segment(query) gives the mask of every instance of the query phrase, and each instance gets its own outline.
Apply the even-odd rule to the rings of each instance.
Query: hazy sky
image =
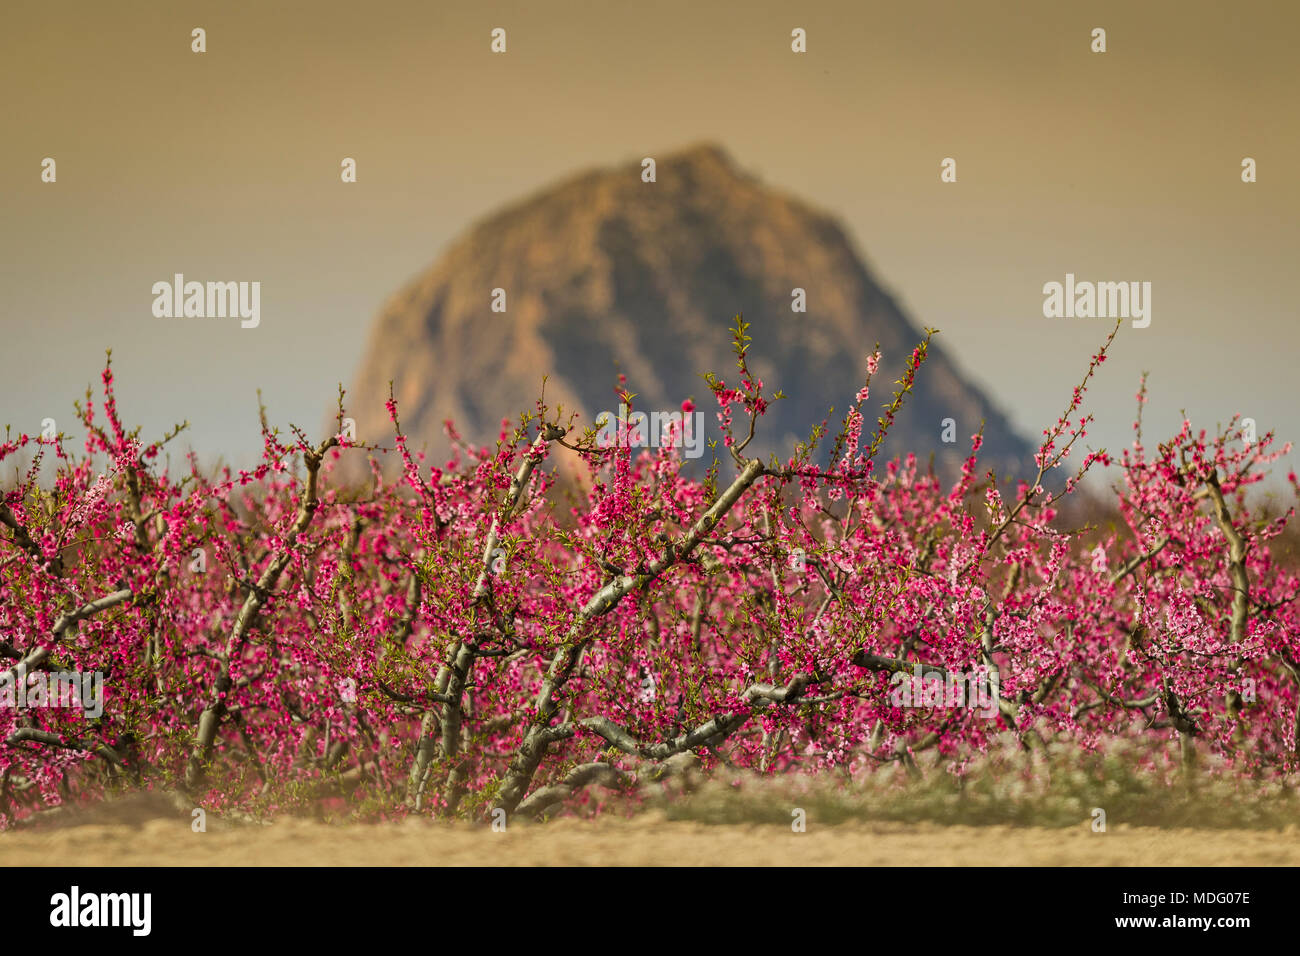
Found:
[[[41,3],[7,0],[0,14],[0,323],[0,421],[34,433],[47,415],[71,431],[72,402],[98,377],[104,348],[112,346],[124,413],[153,432],[187,417],[199,452],[245,460],[259,449],[255,389],[261,386],[273,419],[318,428],[340,381],[350,382],[375,310],[473,222],[504,203],[586,167],[628,162],[708,139],[722,144],[745,170],[842,217],[870,267],[919,325],[938,326],[949,351],[1031,437],[1053,420],[1111,323],[1103,319],[1044,319],[1042,285],[1073,272],[1080,280],[1152,282],[1151,327],[1123,330],[1091,396],[1098,444],[1126,444],[1139,370],[1151,370],[1150,435],[1175,428],[1181,407],[1208,428],[1239,411],[1295,439],[1296,266],[1300,245],[1300,69],[1294,47],[1300,4],[1276,2],[799,2],[339,2]],[[192,279],[261,281],[261,326],[242,330],[237,320],[153,318],[151,285],[178,272]],[[340,183],[340,159],[357,158],[359,183]],[[507,29],[508,53],[489,52],[491,28]],[[1258,160],[1258,183],[1240,182],[1244,156]],[[808,53],[790,52],[792,28],[807,29]],[[939,182],[942,158],[956,158],[958,182]],[[1107,29],[1107,53],[1089,52],[1093,27]],[[42,158],[56,158],[58,183],[40,182]],[[207,53],[190,52],[192,28],[207,29]]]

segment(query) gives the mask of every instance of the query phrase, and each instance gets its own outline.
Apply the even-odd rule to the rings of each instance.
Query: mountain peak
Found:
[[[706,141],[702,141],[664,155],[662,162],[664,166],[673,166],[714,167],[736,172],[737,166],[729,153],[719,144]]]
[[[833,429],[861,386],[869,353],[878,341],[884,354],[864,416],[870,424],[922,333],[869,275],[843,229],[832,219],[744,175],[721,146],[706,142],[656,156],[656,182],[643,182],[640,161],[585,173],[502,209],[470,229],[441,258],[389,302],[376,319],[350,398],[360,440],[384,444],[391,431],[384,408],[390,379],[412,447],[426,446],[437,456],[448,451],[442,421],[452,419],[463,436],[480,443],[494,440],[501,422],[535,406],[545,375],[547,402],[580,412],[579,426],[589,426],[602,411],[617,409],[614,387],[622,372],[642,411],[672,410],[688,397],[707,397],[701,373],[735,374],[729,326],[743,312],[752,336],[751,366],[767,387],[787,394],[764,419],[753,449],[787,454],[834,405]],[[1031,452],[991,402],[963,378],[937,342],[884,451],[935,453],[942,470],[954,471],[969,447],[967,438],[985,424],[983,463],[1016,470]]]

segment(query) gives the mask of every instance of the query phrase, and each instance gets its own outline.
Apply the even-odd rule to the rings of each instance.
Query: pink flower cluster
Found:
[[[54,443],[56,477],[47,489],[36,480],[49,445],[23,436],[0,445],[0,462],[25,450],[34,460],[0,504],[0,682],[39,668],[103,672],[106,707],[97,720],[65,709],[0,709],[0,816],[5,822],[67,799],[91,799],[117,786],[178,786],[206,805],[274,811],[303,801],[351,798],[390,813],[520,813],[659,778],[683,758],[771,773],[871,772],[931,750],[956,762],[1008,732],[1030,749],[1064,737],[1088,747],[1129,735],[1182,739],[1185,752],[1213,752],[1244,774],[1296,770],[1300,640],[1296,572],[1274,556],[1293,512],[1265,514],[1246,495],[1278,456],[1271,434],[1245,446],[1235,422],[1218,436],[1184,428],[1150,454],[1139,439],[1117,459],[1091,452],[1065,488],[1096,462],[1119,468],[1113,522],[1085,530],[1059,520],[1064,492],[1044,489],[1090,420],[1078,411],[1103,347],[1040,447],[1036,474],[1010,488],[978,473],[978,434],[959,477],[949,485],[910,458],[877,466],[875,456],[927,353],[920,344],[871,436],[856,405],[832,439],[823,423],[782,462],[745,455],[772,396],[746,367],[746,325],[737,322],[738,386],[708,378],[727,437],[707,474],[690,474],[677,449],[602,448],[541,404],[491,448],[471,447],[450,430],[457,452],[437,468],[409,449],[391,402],[401,480],[392,485],[377,465],[366,488],[335,482],[337,457],[366,451],[264,429],[264,461],[250,472],[170,470],[158,462],[164,440],[142,448],[118,419],[110,367],[104,371],[103,425],[87,404],[81,454]],[[996,718],[963,708],[892,705],[891,678],[920,664],[935,673],[989,672],[997,677]],[[566,500],[544,466],[560,450],[586,463],[586,484]]]

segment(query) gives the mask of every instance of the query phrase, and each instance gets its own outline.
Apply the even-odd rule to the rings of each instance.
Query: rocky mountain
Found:
[[[728,328],[739,311],[752,326],[751,368],[771,387],[787,394],[764,419],[754,447],[784,453],[833,407],[832,435],[861,384],[869,351],[879,341],[884,357],[867,406],[868,430],[922,332],[879,286],[834,218],[770,188],[740,169],[720,148],[708,144],[658,158],[655,183],[643,182],[641,162],[584,173],[505,208],[470,228],[428,269],[383,305],[347,401],[361,440],[391,445],[392,432],[384,407],[390,379],[412,448],[426,447],[440,464],[448,448],[441,423],[451,418],[465,437],[489,444],[502,421],[534,407],[545,374],[547,403],[578,409],[587,425],[602,411],[619,409],[614,387],[621,371],[641,410],[673,410],[691,396],[708,415],[709,437],[716,437],[712,399],[700,374],[713,370],[729,383],[736,375]],[[885,454],[914,451],[951,474],[981,421],[985,423],[984,467],[1023,472],[1033,451],[990,400],[968,381],[944,351],[941,335],[934,341],[912,397],[897,421]],[[807,312],[792,312],[792,289],[806,290]],[[956,444],[940,440],[946,418],[955,419]],[[493,290],[504,290],[506,312],[492,311]]]

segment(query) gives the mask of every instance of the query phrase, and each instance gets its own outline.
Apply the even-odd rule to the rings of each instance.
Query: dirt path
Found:
[[[711,825],[667,821],[654,814],[631,820],[557,821],[541,826],[513,825],[506,831],[419,822],[333,825],[290,818],[267,826],[211,827],[207,833],[192,833],[188,820],[152,819],[139,824],[100,823],[0,834],[0,865],[327,865],[870,865],[1300,865],[1300,834],[1293,831],[1166,829],[1114,826],[1105,834],[1093,833],[1086,823],[1068,829],[950,826],[934,824],[859,823],[820,827],[810,820],[806,834],[771,825]]]

